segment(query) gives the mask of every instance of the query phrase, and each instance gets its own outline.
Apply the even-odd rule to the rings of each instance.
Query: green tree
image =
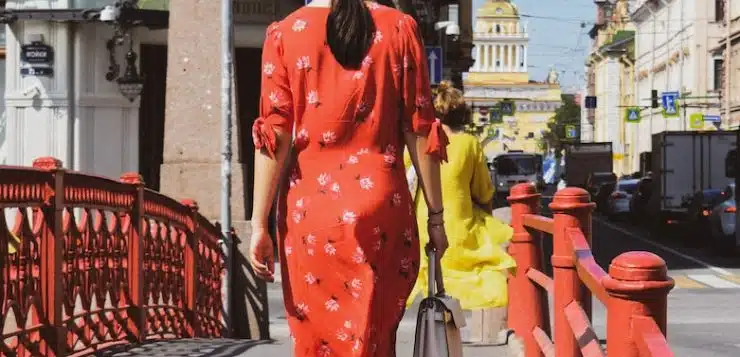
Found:
[[[564,94],[562,97],[562,105],[556,111],[554,116],[549,120],[547,129],[540,141],[540,145],[542,150],[555,149],[558,156],[565,143],[570,143],[579,141],[579,136],[573,139],[567,138],[566,129],[569,126],[573,126],[577,129],[577,133],[580,134],[581,107],[575,101],[574,95]]]

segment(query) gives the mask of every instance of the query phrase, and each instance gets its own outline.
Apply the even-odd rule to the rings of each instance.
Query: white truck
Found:
[[[493,160],[491,167],[491,176],[496,189],[495,206],[500,207],[506,205],[506,198],[509,194],[510,188],[519,183],[530,183],[538,187],[541,192],[545,185],[542,168],[543,166],[543,157],[541,154],[527,153],[520,151],[510,151],[505,153],[497,155]]]
[[[674,132],[668,131],[652,135],[652,193],[647,206],[653,233],[665,236],[667,228],[677,227],[686,220],[687,216],[689,201],[693,194],[702,190],[715,188],[723,189],[731,182],[726,173],[725,163],[728,153],[737,147],[736,140],[736,133],[727,131],[701,132]]]

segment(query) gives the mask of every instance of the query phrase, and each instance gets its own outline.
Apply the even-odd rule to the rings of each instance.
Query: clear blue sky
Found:
[[[573,85],[580,89],[584,82],[583,77],[583,67],[590,43],[588,32],[593,25],[596,10],[593,0],[512,0],[518,7],[523,21],[527,21],[530,40],[528,55],[530,69],[530,79],[543,81],[553,66],[560,72],[560,80],[564,89],[570,89]],[[474,12],[485,2],[491,0],[473,0]],[[581,29],[581,22],[585,22],[586,27]],[[530,19],[527,15],[536,17]]]

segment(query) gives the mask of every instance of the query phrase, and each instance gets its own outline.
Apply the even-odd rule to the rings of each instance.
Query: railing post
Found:
[[[674,286],[674,281],[668,277],[666,263],[662,258],[652,253],[646,252],[634,251],[621,254],[612,261],[609,268],[609,279],[604,280],[604,286],[611,297],[607,305],[607,349],[610,355],[625,357],[640,357],[635,340],[636,337],[632,322],[635,316],[644,316],[652,318],[665,336],[667,321],[667,295]]]
[[[45,343],[44,350],[46,356],[65,356],[67,352],[66,329],[63,322],[63,293],[62,271],[64,248],[64,222],[63,218],[64,212],[64,171],[61,160],[51,157],[42,157],[34,160],[32,164],[34,168],[45,170],[53,173],[54,179],[53,189],[54,195],[47,206],[41,207],[44,213],[45,229],[41,234],[41,259],[40,274],[42,297],[42,307],[49,323],[42,331],[42,338]]]
[[[187,316],[190,324],[189,331],[191,337],[199,337],[201,334],[200,326],[197,326],[196,306],[196,302],[198,287],[198,279],[197,258],[199,241],[200,237],[198,236],[199,226],[198,212],[199,207],[196,201],[187,199],[181,203],[190,208],[192,225],[189,228],[188,239],[186,245],[184,266],[185,270],[186,298],[186,306]]]
[[[131,300],[128,314],[130,321],[129,327],[133,334],[132,338],[133,342],[143,342],[146,337],[146,303],[144,295],[144,284],[146,284],[144,276],[144,255],[148,226],[144,220],[144,184],[142,176],[139,173],[133,172],[121,174],[120,180],[122,183],[134,185],[136,190],[135,198],[132,204],[130,215],[131,222],[130,231],[128,235],[128,254],[129,292]]]
[[[591,214],[594,206],[587,191],[572,187],[558,191],[555,195],[550,207],[553,213],[554,224],[553,241],[553,254],[551,260],[553,268],[554,292],[554,324],[553,339],[555,346],[555,355],[559,357],[573,357],[582,356],[579,346],[565,314],[566,307],[573,301],[577,301],[591,319],[591,294],[581,282],[576,271],[573,245],[566,231],[573,228],[581,229],[590,246],[591,242]]]
[[[525,356],[530,357],[537,357],[544,356],[533,336],[534,327],[539,327],[546,331],[549,331],[549,322],[547,300],[544,292],[525,275],[530,268],[543,270],[543,261],[541,245],[541,234],[532,235],[523,225],[523,214],[538,214],[541,196],[533,185],[525,184],[519,184],[511,188],[509,199],[511,206],[511,225],[514,231],[513,238],[509,247],[509,253],[515,260],[517,264],[516,274],[510,277],[508,284],[509,303],[508,308],[509,327],[513,329],[519,337],[523,339],[525,344]]]

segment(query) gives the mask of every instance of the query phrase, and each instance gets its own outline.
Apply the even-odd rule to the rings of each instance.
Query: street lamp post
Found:
[[[226,335],[230,336],[232,331],[231,300],[232,254],[232,247],[233,243],[231,231],[232,227],[231,220],[231,209],[232,145],[232,130],[233,76],[233,7],[232,0],[222,0],[221,7],[221,22],[222,76],[221,80],[222,144],[221,182],[221,218],[222,238],[220,242],[225,266],[225,272],[222,283],[222,297],[224,324]]]

